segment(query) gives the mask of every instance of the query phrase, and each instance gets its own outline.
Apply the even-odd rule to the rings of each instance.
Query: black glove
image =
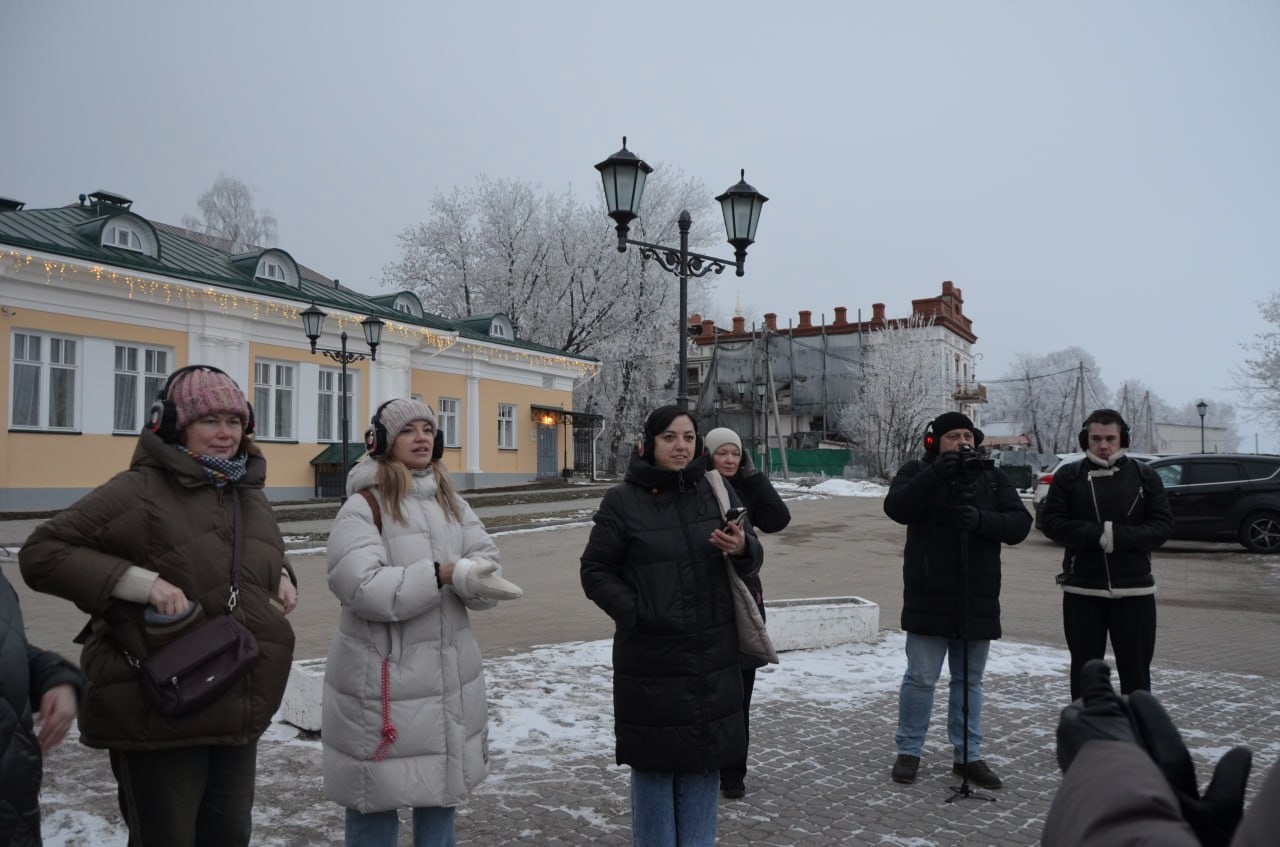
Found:
[[[1113,689],[1110,682],[1110,669],[1102,659],[1092,659],[1085,664],[1080,673],[1082,697],[1062,710],[1057,730],[1057,757],[1060,768],[1065,772],[1083,746],[1092,740],[1112,740],[1140,743],[1137,732],[1125,702]]]
[[[960,529],[965,530],[977,530],[981,524],[981,513],[975,506],[969,505],[963,505],[952,508],[952,519],[955,526]]]
[[[938,457],[933,463],[934,470],[941,479],[948,480],[954,479],[959,475],[962,459],[961,454],[957,451],[947,451],[949,452],[940,453]]]
[[[755,467],[749,450],[742,450],[741,455],[738,473],[744,479],[754,475],[758,472]]]
[[[1228,751],[1219,761],[1209,784],[1202,796],[1199,792],[1194,766],[1190,754],[1177,729],[1155,697],[1146,691],[1136,691],[1128,696],[1128,708],[1141,743],[1157,764],[1177,796],[1183,816],[1204,847],[1227,846],[1243,815],[1245,789],[1252,762],[1252,753],[1245,747],[1236,747]]]

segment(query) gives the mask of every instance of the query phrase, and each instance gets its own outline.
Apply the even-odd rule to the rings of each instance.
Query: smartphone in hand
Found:
[[[741,520],[745,513],[743,509],[737,507],[733,507],[726,510],[725,517],[725,524],[721,531],[728,532],[729,524],[736,524],[741,525]]]

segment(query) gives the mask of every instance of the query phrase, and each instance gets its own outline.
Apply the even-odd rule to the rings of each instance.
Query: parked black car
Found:
[[[1280,553],[1280,456],[1247,454],[1189,454],[1163,458],[1150,462],[1151,466],[1160,476],[1167,492],[1175,522],[1173,538],[1183,540],[1214,541],[1235,540],[1254,553]]]

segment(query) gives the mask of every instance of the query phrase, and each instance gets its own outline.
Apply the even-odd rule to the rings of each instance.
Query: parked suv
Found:
[[[1162,458],[1150,464],[1163,480],[1175,521],[1173,539],[1207,541],[1237,541],[1251,551],[1261,553],[1280,553],[1280,456],[1247,454],[1205,454],[1201,453]]]
[[[1034,527],[1043,530],[1041,525],[1043,502],[1048,492],[1055,472],[1066,465],[1084,459],[1085,455],[1082,451],[1076,453],[1058,454],[1059,460],[1047,470],[1042,472],[1036,476],[1032,499],[1034,515]],[[1128,457],[1149,463],[1158,457],[1154,454],[1131,452],[1125,452]]]

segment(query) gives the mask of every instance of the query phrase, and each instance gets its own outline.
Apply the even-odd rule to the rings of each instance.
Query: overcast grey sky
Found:
[[[426,216],[430,197],[488,174],[589,197],[599,182],[593,166],[630,138],[629,147],[652,164],[675,167],[719,194],[745,168],[748,181],[769,197],[744,278],[718,281],[716,318],[726,324],[739,297],[751,322],[774,310],[783,326],[803,308],[830,317],[836,305],[868,316],[875,301],[898,317],[948,278],[962,289],[978,340],[978,378],[997,379],[1015,356],[1080,345],[1095,355],[1108,386],[1140,378],[1170,403],[1232,401],[1230,370],[1245,358],[1239,345],[1266,329],[1256,305],[1280,287],[1280,4],[1272,0],[1085,0],[1081,2],[818,2],[649,0],[645,2],[282,2],[231,0],[203,4],[123,0],[113,3],[4,0],[0,193],[40,209],[101,188],[125,194],[144,217],[177,224],[221,171],[246,182],[279,220],[279,244],[302,262],[359,290],[377,293],[383,266],[398,257],[397,233]]]

